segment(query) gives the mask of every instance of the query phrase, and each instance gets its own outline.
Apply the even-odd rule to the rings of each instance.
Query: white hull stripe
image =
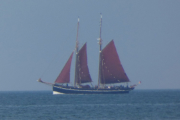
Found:
[[[53,95],[61,94],[65,94],[60,92],[55,91],[53,91]]]

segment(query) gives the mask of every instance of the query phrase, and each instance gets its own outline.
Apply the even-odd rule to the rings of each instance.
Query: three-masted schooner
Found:
[[[108,84],[113,84],[126,82],[130,82],[130,81],[123,68],[117,53],[114,43],[113,39],[107,44],[105,48],[102,49],[101,29],[102,23],[102,17],[101,15],[100,22],[100,35],[98,41],[99,39],[99,67],[98,82],[98,86],[92,87],[94,86],[86,85],[82,85],[85,83],[91,83],[92,81],[89,71],[89,70],[87,62],[87,51],[86,46],[87,48],[86,42],[83,46],[79,51],[78,42],[78,37],[79,21],[79,17],[78,20],[77,27],[76,48],[75,53],[76,51],[75,73],[74,82],[74,86],[68,86],[68,83],[70,83],[70,71],[71,63],[73,55],[74,52],[72,52],[69,58],[64,67],[55,81],[55,83],[53,84],[48,83],[41,80],[41,78],[38,80],[39,82],[52,85],[53,89],[53,94],[113,94],[128,93],[135,88],[136,85],[131,86],[129,87],[128,85],[125,87],[121,85],[112,86],[108,86]]]

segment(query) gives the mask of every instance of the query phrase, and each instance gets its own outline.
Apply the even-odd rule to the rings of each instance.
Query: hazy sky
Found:
[[[69,57],[75,46],[77,23],[78,15],[80,18],[79,37],[80,47],[87,41],[88,62],[90,73],[93,80],[93,85],[97,84],[98,72],[98,53],[99,47],[97,43],[97,39],[99,36],[99,30],[100,12],[103,16],[102,31],[103,47],[113,38],[121,61],[121,62],[131,82],[130,84],[135,84],[142,80],[142,85],[137,86],[137,89],[180,89],[180,6],[180,0],[95,0],[14,0],[1,0],[0,3],[0,91],[31,90],[51,90],[51,87],[37,82],[36,80],[40,78],[45,81],[53,83]],[[71,68],[71,83],[73,83],[74,77],[74,61],[75,57],[74,56]]]

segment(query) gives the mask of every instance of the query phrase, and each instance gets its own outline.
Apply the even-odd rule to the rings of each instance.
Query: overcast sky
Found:
[[[93,80],[93,84],[96,85],[98,76],[98,53],[99,47],[97,43],[97,39],[99,36],[99,30],[100,12],[103,15],[102,30],[103,48],[113,38],[122,64],[131,82],[130,84],[135,84],[142,80],[142,84],[135,89],[180,89],[180,6],[180,0],[95,0],[1,0],[0,3],[0,91],[47,90],[51,90],[51,87],[37,82],[36,80],[40,78],[45,81],[53,83],[69,57],[75,46],[77,23],[78,15],[80,18],[79,37],[80,47],[87,41],[88,62],[90,73]],[[74,62],[75,58],[74,56],[71,68],[71,83],[73,83],[74,77]]]

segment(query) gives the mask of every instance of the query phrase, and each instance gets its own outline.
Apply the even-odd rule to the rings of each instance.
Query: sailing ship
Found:
[[[44,83],[52,86],[53,88],[53,94],[115,94],[128,93],[135,88],[136,85],[128,86],[123,86],[118,83],[126,83],[130,82],[130,81],[124,70],[117,53],[116,48],[114,42],[114,40],[112,40],[102,49],[101,29],[102,25],[102,16],[101,14],[100,21],[100,35],[98,40],[99,46],[99,68],[98,81],[98,85],[96,86],[88,85],[93,82],[92,81],[89,71],[88,65],[87,62],[87,44],[85,43],[79,51],[78,42],[78,37],[79,21],[79,17],[78,20],[77,26],[76,47],[75,52],[76,56],[75,60],[75,69],[74,86],[69,86],[68,83],[70,83],[70,71],[71,63],[73,56],[74,51],[71,54],[64,67],[53,84],[45,82],[38,78],[38,82]],[[111,84],[112,85],[113,84],[114,86],[107,86]]]

